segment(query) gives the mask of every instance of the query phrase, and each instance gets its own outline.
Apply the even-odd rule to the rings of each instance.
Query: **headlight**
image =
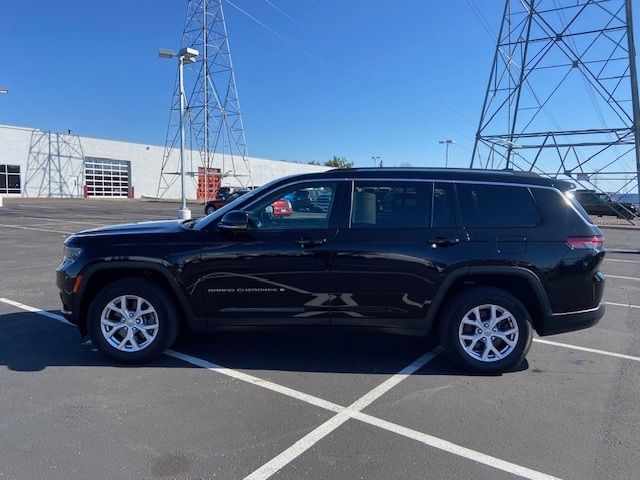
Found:
[[[65,259],[68,260],[73,260],[77,259],[80,255],[82,251],[82,249],[77,247],[72,247],[65,245],[63,249],[63,254]]]

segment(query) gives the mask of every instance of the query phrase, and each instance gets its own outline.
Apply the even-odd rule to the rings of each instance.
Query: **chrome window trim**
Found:
[[[562,191],[556,187],[544,185],[539,185],[528,183],[505,182],[489,180],[469,180],[426,178],[405,178],[383,177],[362,177],[346,176],[344,177],[318,177],[307,179],[292,180],[277,187],[279,189],[288,187],[292,185],[308,183],[329,182],[351,182],[351,194],[348,229],[351,229],[351,217],[353,206],[353,186],[356,181],[367,181],[382,182],[386,181],[399,182],[434,182],[456,184],[485,184],[505,186],[511,186],[527,188],[536,188],[554,191],[561,197],[562,201],[566,203]],[[250,203],[244,206],[243,209],[251,207],[268,195],[274,190],[270,190],[257,197]],[[585,225],[592,227],[593,225],[588,223],[570,202],[569,206]],[[203,228],[208,228],[209,224]]]

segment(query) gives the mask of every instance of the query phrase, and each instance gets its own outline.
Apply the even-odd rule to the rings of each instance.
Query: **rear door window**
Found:
[[[453,188],[452,184],[444,183],[434,183],[433,200],[432,228],[440,228],[453,227],[456,225]]]
[[[363,181],[354,183],[351,214],[351,227],[356,229],[361,228],[395,229],[400,228],[428,228],[430,223],[432,187],[432,182],[375,182]]]
[[[489,184],[474,184],[460,183],[456,186],[458,194],[463,221],[466,226],[475,227],[533,226],[539,223],[541,218],[530,190],[526,187]]]

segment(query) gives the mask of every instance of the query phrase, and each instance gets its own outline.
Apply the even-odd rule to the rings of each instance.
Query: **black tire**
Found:
[[[180,327],[178,312],[170,300],[172,298],[169,293],[146,279],[132,277],[116,281],[104,287],[91,302],[88,312],[87,322],[88,332],[94,344],[103,354],[116,362],[130,364],[148,363],[163,354],[176,340]],[[113,300],[123,295],[127,295],[140,297],[154,309],[157,316],[157,332],[155,338],[145,347],[137,351],[121,351],[109,343],[102,331],[101,322],[101,315],[108,304]],[[134,329],[136,325],[128,326],[123,325],[124,330]],[[123,337],[123,332],[115,334]]]
[[[530,348],[532,340],[532,330],[530,316],[527,310],[521,302],[511,294],[501,289],[492,287],[472,287],[462,291],[450,300],[445,307],[440,324],[440,341],[450,360],[463,369],[474,372],[492,374],[504,372],[522,363]],[[481,321],[483,332],[477,332],[474,327],[465,323],[464,332],[471,328],[478,337],[484,335],[484,339],[477,341],[476,347],[481,351],[487,349],[489,338],[497,340],[491,340],[491,346],[499,345],[497,349],[504,348],[507,355],[500,359],[491,349],[489,353],[494,357],[486,360],[475,358],[472,354],[480,355],[474,351],[467,353],[462,345],[463,341],[460,337],[460,326],[465,316],[475,308],[494,304],[512,315],[498,324],[498,332],[509,331],[514,328],[513,321],[518,327],[517,337],[513,348],[498,337],[493,337],[489,329],[483,330],[489,322]],[[468,347],[472,344],[472,340],[468,340]],[[487,309],[481,311],[481,317]],[[514,340],[513,335],[510,340]]]
[[[205,214],[208,215],[216,211],[216,208],[212,205],[207,205],[205,208]]]

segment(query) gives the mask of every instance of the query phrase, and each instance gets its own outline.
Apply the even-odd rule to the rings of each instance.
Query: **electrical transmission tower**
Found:
[[[195,184],[198,197],[206,200],[223,179],[231,186],[249,186],[251,181],[251,174],[247,156],[247,148],[223,9],[222,0],[189,0],[182,37],[181,48],[189,47],[197,50],[199,54],[192,65],[185,68],[184,80],[185,102],[184,124],[186,149],[185,154],[185,173]],[[177,150],[180,146],[180,95],[178,79],[176,80],[167,133],[158,190],[159,198],[167,195],[179,178]]]
[[[606,192],[618,200],[628,193],[639,193],[638,177],[640,170],[640,117],[632,21],[631,0],[506,0],[503,16],[471,161],[471,168],[506,168],[531,171],[554,177],[568,177],[583,187]]]

